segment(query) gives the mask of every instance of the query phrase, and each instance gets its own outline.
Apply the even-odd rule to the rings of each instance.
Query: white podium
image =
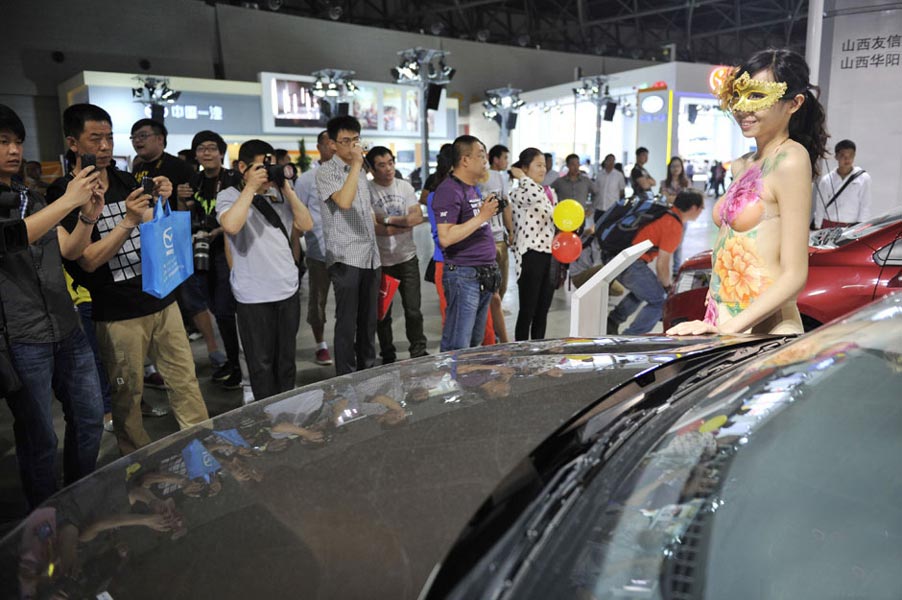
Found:
[[[606,335],[610,282],[653,246],[649,240],[645,240],[624,250],[615,257],[572,294],[571,301],[570,330],[569,335],[573,337],[592,338]]]

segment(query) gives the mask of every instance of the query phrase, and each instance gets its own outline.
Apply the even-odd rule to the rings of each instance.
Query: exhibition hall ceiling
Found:
[[[217,3],[384,28],[497,44],[660,61],[676,60],[715,63],[735,60],[765,46],[789,46],[801,51],[804,47],[808,0],[252,0],[203,0],[210,4]]]

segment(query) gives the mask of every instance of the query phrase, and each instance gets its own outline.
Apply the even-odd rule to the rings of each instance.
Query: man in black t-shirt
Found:
[[[640,147],[636,150],[636,161],[630,175],[630,183],[633,190],[633,196],[642,196],[653,195],[652,190],[656,184],[655,180],[644,167],[648,160],[649,154],[648,148]]]
[[[172,202],[172,209],[186,210],[186,201],[191,201],[193,194],[190,183],[195,174],[188,163],[172,155],[165,152],[168,132],[163,124],[151,119],[141,119],[132,124],[131,135],[132,145],[138,156],[132,167],[132,173],[139,183],[143,177],[152,177],[164,176],[171,182],[178,199],[177,204]],[[179,306],[186,318],[190,318],[204,338],[211,363],[218,369],[225,364],[226,358],[219,349],[213,331],[212,320],[203,296],[189,285],[181,285],[177,293],[177,299]]]
[[[152,355],[169,388],[169,400],[180,427],[184,428],[209,418],[195,375],[191,351],[173,295],[158,299],[142,292],[141,263],[141,241],[138,225],[151,216],[150,200],[132,176],[116,169],[112,162],[113,141],[111,118],[105,110],[90,104],[77,104],[65,109],[63,116],[67,146],[76,157],[75,173],[81,170],[81,155],[93,153],[104,191],[104,207],[91,232],[91,242],[77,261],[66,261],[66,267],[77,285],[84,285],[91,293],[98,342],[111,385],[113,421],[120,451],[127,454],[149,443],[150,439],[143,427],[140,405],[143,392],[144,358]],[[169,198],[173,186],[165,176],[156,176],[154,193]],[[55,199],[71,174],[53,183],[48,191],[48,200]],[[61,222],[66,231],[74,231],[80,217],[72,212]]]
[[[223,232],[216,215],[217,196],[220,191],[232,187],[239,187],[242,180],[240,175],[223,167],[223,160],[227,147],[222,137],[213,131],[205,130],[196,134],[192,141],[192,151],[203,168],[203,172],[195,173],[190,183],[192,197],[184,203],[191,212],[192,230],[195,241],[202,240],[208,243],[208,260],[195,260],[195,272],[182,287],[184,291],[198,297],[213,312],[226,352],[227,361],[210,377],[227,389],[240,389],[242,375],[239,360],[239,347],[236,315],[237,305],[230,286],[230,271],[227,259]]]

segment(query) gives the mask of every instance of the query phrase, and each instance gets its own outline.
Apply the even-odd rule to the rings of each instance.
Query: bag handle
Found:
[[[154,204],[153,220],[157,221],[168,216],[170,216],[171,212],[168,201],[164,203],[162,196],[158,196],[155,205]]]

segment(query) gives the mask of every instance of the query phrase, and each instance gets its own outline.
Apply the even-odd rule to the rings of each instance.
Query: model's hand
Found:
[[[521,169],[517,167],[512,167],[510,170],[512,176],[516,179],[521,179],[525,177],[525,172]]]
[[[720,330],[715,326],[702,321],[696,320],[681,323],[667,330],[665,334],[669,336],[692,336],[720,334]]]

